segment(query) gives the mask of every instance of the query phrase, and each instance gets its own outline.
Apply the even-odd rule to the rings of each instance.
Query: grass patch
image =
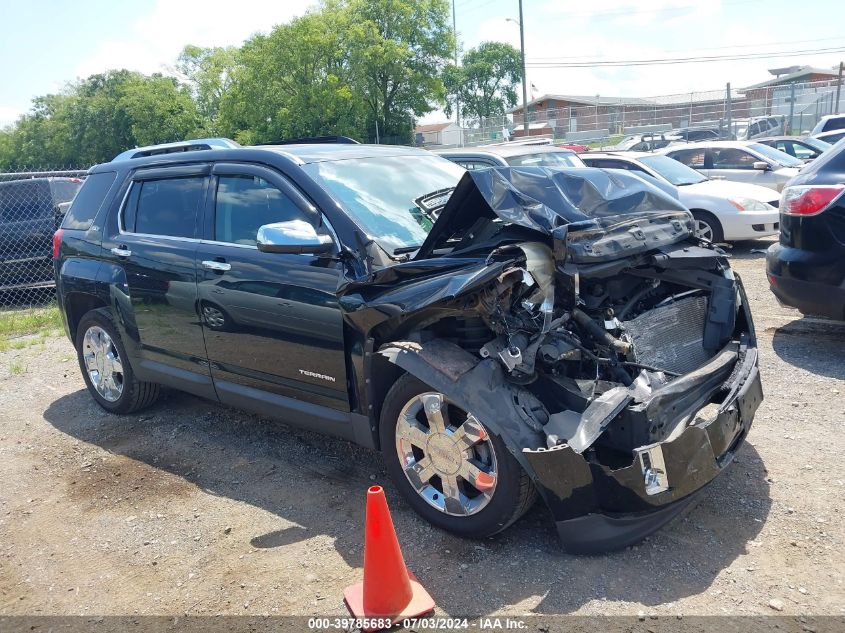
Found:
[[[18,361],[12,361],[9,366],[9,370],[11,375],[18,375],[22,374],[26,372],[26,366],[22,363]]]
[[[44,344],[48,338],[61,331],[62,325],[60,313],[56,306],[40,308],[10,309],[0,310],[0,353],[9,349],[20,350],[38,344]]]

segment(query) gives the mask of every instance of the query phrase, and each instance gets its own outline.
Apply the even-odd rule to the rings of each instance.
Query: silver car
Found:
[[[803,161],[764,144],[751,141],[715,141],[673,146],[660,152],[698,171],[709,178],[735,181],[764,186],[780,192],[788,180],[797,175],[800,168],[804,165]]]

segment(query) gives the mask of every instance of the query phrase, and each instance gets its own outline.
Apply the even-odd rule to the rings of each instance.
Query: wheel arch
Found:
[[[74,345],[76,345],[77,330],[80,322],[84,315],[93,310],[109,307],[106,301],[102,298],[96,295],[84,292],[75,291],[67,294],[64,298],[64,309],[67,321],[69,336]]]

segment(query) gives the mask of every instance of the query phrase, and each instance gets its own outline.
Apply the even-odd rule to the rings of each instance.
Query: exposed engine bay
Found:
[[[463,179],[415,258],[386,272],[394,280],[406,271],[418,281],[370,297],[367,305],[403,324],[400,337],[380,344],[380,354],[445,395],[501,436],[532,477],[557,520],[559,533],[570,549],[585,551],[632,542],[655,527],[657,514],[637,528],[618,528],[614,515],[659,511],[663,523],[726,465],[744,436],[762,397],[753,327],[742,287],[730,268],[724,252],[693,237],[691,214],[655,188],[604,173],[587,177],[550,171],[486,170]],[[587,537],[579,521],[588,519],[597,535]]]

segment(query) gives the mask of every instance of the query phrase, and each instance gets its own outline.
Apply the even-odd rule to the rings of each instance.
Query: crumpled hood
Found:
[[[424,259],[432,256],[434,250],[445,247],[450,238],[467,230],[480,218],[499,218],[504,222],[534,230],[546,235],[567,224],[614,216],[687,211],[681,203],[660,189],[637,177],[619,170],[605,170],[594,168],[574,168],[521,167],[517,168],[498,168],[469,171],[463,176],[414,259]]]

